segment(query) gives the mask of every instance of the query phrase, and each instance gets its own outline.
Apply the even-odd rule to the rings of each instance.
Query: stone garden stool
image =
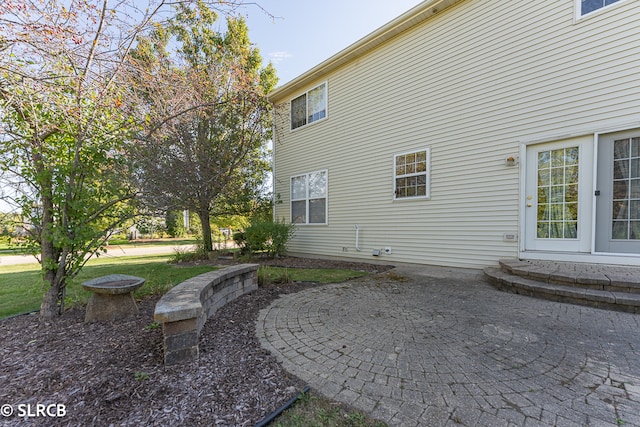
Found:
[[[82,283],[83,289],[93,292],[86,308],[85,322],[102,321],[110,321],[119,319],[138,313],[138,308],[132,295],[133,292],[144,284],[146,279],[134,276],[118,274],[113,274],[98,278]]]

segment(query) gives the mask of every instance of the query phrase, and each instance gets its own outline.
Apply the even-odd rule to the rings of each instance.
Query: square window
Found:
[[[327,224],[327,187],[328,189],[327,170],[319,171],[291,177],[291,222],[298,224]]]
[[[293,130],[325,118],[327,115],[327,84],[324,83],[299,96],[291,101],[291,130]]]
[[[406,153],[399,154],[394,156],[394,199],[423,198],[429,198],[429,175],[430,149],[427,149]]]

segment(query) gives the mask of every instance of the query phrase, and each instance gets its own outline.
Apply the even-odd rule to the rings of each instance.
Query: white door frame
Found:
[[[602,129],[597,132],[587,131],[570,134],[552,136],[520,142],[520,163],[519,201],[518,205],[519,211],[519,251],[518,256],[522,259],[528,259],[551,260],[573,262],[582,262],[640,266],[640,256],[633,254],[601,253],[595,251],[595,231],[596,199],[594,194],[597,183],[597,163],[596,158],[598,150],[598,140],[600,135],[620,132],[630,129],[638,128],[639,122],[635,122]],[[586,253],[579,253],[544,251],[530,251],[525,250],[526,241],[526,184],[527,146],[542,144],[569,139],[578,137],[593,137],[593,150],[591,194],[592,195],[590,225],[591,229],[590,244],[590,251]]]
[[[538,144],[530,144],[525,147],[524,178],[524,191],[521,204],[523,212],[524,226],[523,241],[525,251],[539,251],[577,253],[590,253],[592,240],[592,201],[593,193],[592,188],[593,136],[583,136],[556,140]],[[580,151],[578,166],[579,170],[577,193],[577,229],[575,238],[541,238],[537,237],[538,211],[538,156],[532,157],[529,152],[535,153],[561,149],[569,147],[578,147]],[[560,208],[560,215],[567,207],[563,204],[547,205],[547,214]],[[553,168],[549,171],[563,171],[564,169]],[[550,191],[554,187],[548,187]]]

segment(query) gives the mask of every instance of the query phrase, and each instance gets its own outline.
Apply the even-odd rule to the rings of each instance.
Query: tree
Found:
[[[184,212],[182,211],[170,210],[165,213],[165,221],[167,229],[167,234],[171,237],[184,237],[188,231],[184,224]]]
[[[130,182],[131,163],[125,154],[132,135],[140,129],[124,102],[126,90],[121,77],[132,65],[125,62],[139,35],[158,24],[152,20],[170,13],[168,0],[151,0],[144,6],[139,0],[120,0],[112,5],[106,0],[94,3],[81,0],[51,0],[46,2],[5,0],[0,12],[0,184],[13,186],[11,201],[20,207],[28,227],[28,238],[34,254],[38,254],[46,290],[40,310],[42,318],[52,318],[63,309],[65,286],[78,273],[89,257],[102,249],[110,231],[135,214],[135,198],[138,191]],[[211,0],[215,7],[231,9],[242,2]]]
[[[245,21],[240,18],[227,18],[227,32],[221,34],[212,28],[218,16],[201,1],[193,8],[180,4],[175,19],[165,27],[159,29],[149,38],[141,40],[131,56],[134,72],[131,77],[136,83],[128,86],[139,90],[130,96],[147,124],[134,153],[144,200],[154,207],[164,209],[188,209],[197,213],[201,221],[204,249],[209,252],[213,247],[210,220],[212,214],[231,213],[241,200],[245,202],[254,196],[267,166],[263,152],[265,144],[270,136],[270,108],[266,95],[276,84],[275,70],[270,64],[262,69],[259,51],[251,46]],[[158,77],[175,83],[181,89],[178,93],[167,92],[165,85],[158,85]],[[176,39],[177,51],[168,53],[166,49],[171,38]],[[143,63],[148,67],[144,74],[138,73]]]

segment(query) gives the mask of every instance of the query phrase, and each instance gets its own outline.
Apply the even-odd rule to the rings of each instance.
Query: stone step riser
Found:
[[[484,273],[490,283],[499,289],[505,291],[560,302],[589,306],[597,308],[635,313],[640,313],[640,293],[615,292],[599,289],[591,289],[555,284],[514,275],[498,268],[487,268]]]
[[[598,273],[559,271],[552,272],[542,269],[536,270],[528,267],[528,263],[523,267],[514,266],[508,264],[504,261],[500,261],[500,268],[506,273],[512,274],[516,276],[558,285],[587,289],[640,294],[640,277]]]

